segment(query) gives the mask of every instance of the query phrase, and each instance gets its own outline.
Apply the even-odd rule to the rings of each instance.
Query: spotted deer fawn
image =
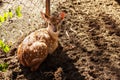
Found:
[[[46,28],[42,28],[33,32],[25,38],[21,44],[20,44],[18,48],[17,55],[19,62],[24,66],[30,67],[31,71],[33,71],[37,70],[40,65],[46,58],[48,54],[52,54],[56,49],[58,46],[58,33],[59,35],[58,27],[58,23],[59,25],[64,18],[65,14],[66,13],[62,12],[58,15],[48,16],[45,14],[41,12],[41,15],[43,19],[47,22],[47,26]]]

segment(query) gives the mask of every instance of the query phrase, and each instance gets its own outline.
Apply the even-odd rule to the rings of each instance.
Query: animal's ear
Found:
[[[64,13],[66,12],[61,12],[59,15],[59,17],[63,20],[66,14]]]
[[[50,19],[50,17],[44,13],[43,12],[39,12],[41,13],[41,17],[46,21],[48,22]]]

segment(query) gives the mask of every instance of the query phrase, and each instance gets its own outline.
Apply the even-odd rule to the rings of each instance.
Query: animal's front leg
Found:
[[[41,64],[43,60],[39,58],[35,58],[37,59],[33,59],[30,66],[31,66],[31,71],[34,71],[38,69],[40,64]]]

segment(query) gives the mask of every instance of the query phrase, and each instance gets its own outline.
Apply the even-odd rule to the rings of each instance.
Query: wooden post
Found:
[[[46,0],[46,13],[49,17],[50,15],[50,0]]]

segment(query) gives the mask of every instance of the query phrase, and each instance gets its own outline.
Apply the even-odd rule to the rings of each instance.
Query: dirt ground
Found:
[[[51,0],[51,12],[53,13],[56,11],[60,12],[63,11],[67,14],[61,26],[61,28],[59,38],[59,46],[53,55],[48,55],[47,59],[41,64],[39,68],[36,72],[32,72],[27,68],[20,65],[17,59],[16,53],[17,49],[13,49],[18,47],[19,43],[31,32],[40,28],[44,21],[42,20],[41,20],[39,12],[45,9],[44,6],[44,0],[6,0],[11,3],[0,3],[0,14],[11,7],[14,12],[15,7],[19,5],[22,6],[22,14],[23,14],[22,18],[16,18],[16,16],[13,18],[3,23],[3,24],[0,28],[0,39],[4,40],[6,44],[10,45],[12,50],[10,53],[6,54],[1,51],[0,54],[0,63],[1,63],[5,62],[9,64],[8,68],[6,72],[0,72],[0,80],[120,80],[120,1],[118,0]]]

